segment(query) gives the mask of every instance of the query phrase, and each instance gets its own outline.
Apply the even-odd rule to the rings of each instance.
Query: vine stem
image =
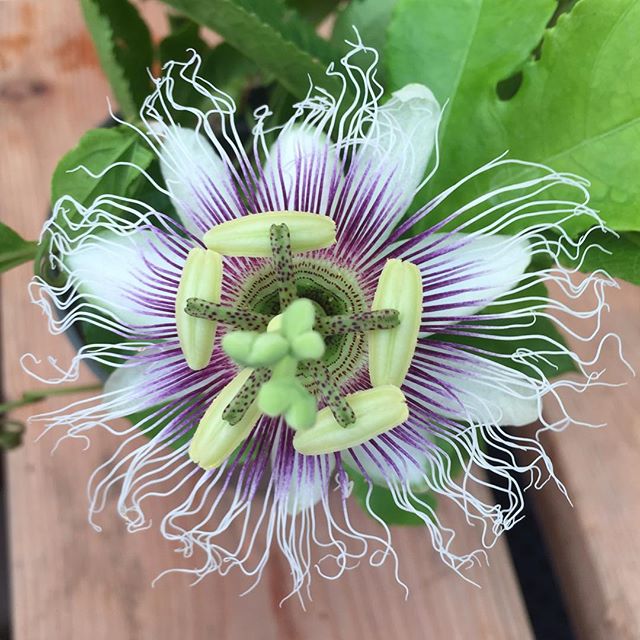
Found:
[[[91,391],[96,391],[102,388],[102,384],[94,384],[92,385],[84,385],[65,387],[48,390],[49,389],[27,391],[23,393],[20,399],[0,404],[0,415],[18,408],[39,402],[47,398]]]

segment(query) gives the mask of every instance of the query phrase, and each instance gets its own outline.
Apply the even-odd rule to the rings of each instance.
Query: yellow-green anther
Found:
[[[249,435],[256,423],[260,414],[256,404],[252,403],[244,413],[242,419],[233,425],[224,419],[223,413],[230,400],[235,397],[251,375],[251,370],[245,370],[240,373],[217,395],[199,423],[189,449],[189,457],[202,468],[209,469],[220,466]]]
[[[318,455],[338,452],[364,443],[398,426],[407,420],[409,413],[404,395],[398,387],[391,385],[385,385],[348,395],[347,400],[355,414],[357,420],[347,428],[343,428],[337,421],[329,407],[322,409],[318,414],[314,426],[307,430],[297,432],[293,441],[294,448],[300,453],[306,455]]]
[[[335,335],[353,332],[363,333],[368,331],[393,329],[399,325],[399,314],[397,310],[393,309],[382,309],[382,310],[362,312],[351,314],[329,316],[317,317],[315,329],[323,335]]]
[[[237,391],[223,411],[222,416],[229,424],[234,425],[241,423],[244,419],[247,412],[252,407],[262,385],[268,381],[271,375],[268,369],[255,369],[248,377]]]
[[[369,370],[371,382],[375,386],[386,384],[401,386],[407,373],[415,351],[421,321],[423,296],[421,275],[418,267],[410,262],[393,259],[387,261],[379,280],[372,306],[373,311],[384,309],[396,309],[399,313],[399,324],[396,328],[384,331],[373,331],[368,334]]]
[[[292,259],[291,243],[289,230],[286,224],[273,224],[270,229],[270,237],[274,266],[279,282],[279,290],[280,308],[285,309],[296,297],[296,288],[294,279]]]
[[[315,331],[308,331],[291,339],[291,349],[296,359],[301,360],[318,360],[324,355],[325,349],[325,344],[321,335]]]
[[[246,215],[217,225],[205,234],[203,240],[207,247],[224,255],[231,256],[260,257],[269,257],[272,253],[270,237],[270,230],[273,225],[287,225],[291,240],[291,251],[296,252],[304,252],[323,248],[333,245],[336,239],[336,225],[328,216],[292,211],[273,211]]]
[[[269,316],[243,309],[238,309],[226,306],[198,298],[189,298],[186,302],[185,310],[187,314],[197,318],[202,318],[215,321],[219,321],[245,331],[261,331],[269,324]]]
[[[213,351],[215,334],[217,325],[214,320],[198,318],[188,314],[185,310],[187,300],[191,298],[202,298],[216,303],[220,301],[223,268],[222,257],[219,253],[208,249],[194,248],[189,253],[184,265],[176,297],[175,310],[177,331],[182,351],[189,367],[194,370],[203,369],[209,362]]]

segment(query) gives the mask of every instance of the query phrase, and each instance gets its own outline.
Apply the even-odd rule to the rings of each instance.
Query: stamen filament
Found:
[[[316,321],[315,329],[323,335],[335,335],[353,332],[363,333],[376,330],[393,329],[400,324],[399,313],[396,309],[382,309],[384,310],[368,311],[359,313],[319,317]]]
[[[247,310],[234,308],[211,302],[198,298],[189,298],[186,303],[185,312],[189,315],[193,317],[219,321],[246,331],[263,331],[267,326],[270,320],[269,316]]]
[[[330,408],[338,424],[345,428],[354,423],[356,419],[355,413],[344,396],[342,396],[340,389],[336,382],[330,375],[326,365],[321,361],[315,360],[302,363],[301,374],[310,376],[317,384],[317,388],[323,395],[328,407]]]
[[[290,232],[286,224],[273,224],[270,229],[270,239],[274,265],[277,276],[280,284],[279,291],[280,306],[281,310],[286,309],[296,298],[296,289],[293,274],[292,256]]]
[[[230,424],[234,425],[240,422],[257,396],[261,386],[267,382],[271,376],[270,370],[266,368],[261,368],[254,370],[228,405],[223,411],[222,418]]]

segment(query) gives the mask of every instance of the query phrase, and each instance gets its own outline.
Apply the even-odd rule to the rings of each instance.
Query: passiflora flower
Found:
[[[585,240],[572,241],[562,230],[568,219],[591,217],[590,224],[602,224],[588,205],[587,181],[540,166],[499,157],[430,201],[411,205],[440,163],[435,151],[441,108],[428,87],[408,84],[385,100],[375,77],[377,53],[356,42],[337,68],[326,72],[342,81],[344,90],[338,99],[314,86],[284,127],[268,129],[269,110],[259,108],[248,145],[237,134],[234,102],[198,75],[200,60],[195,53],[187,63],[168,63],[142,110],[139,134],[159,156],[165,184],[151,183],[173,200],[178,220],[148,204],[116,194],[99,196],[88,208],[68,197],[58,201],[46,229],[52,263],[65,277],[59,286],[36,277],[30,292],[47,313],[51,331],[60,332],[81,321],[120,335],[119,344],[88,343],[58,380],[72,379],[82,360],[96,360],[115,368],[101,395],[35,418],[70,438],[87,438],[93,429],[106,428],[122,441],[89,482],[91,523],[116,493],[119,513],[132,531],[149,525],[144,506],[154,498],[167,507],[160,531],[194,562],[190,570],[196,578],[237,568],[257,581],[274,546],[290,564],[292,593],[300,593],[315,571],[334,578],[363,558],[395,557],[388,531],[370,498],[377,485],[389,490],[396,507],[421,519],[443,561],[459,573],[482,557],[482,550],[460,552],[425,493],[454,501],[484,532],[485,547],[520,518],[523,496],[513,477],[525,471],[536,485],[553,476],[552,463],[537,440],[516,429],[540,419],[545,428],[562,428],[573,421],[565,412],[562,423],[547,424],[541,412],[543,397],[557,398],[561,386],[580,391],[597,382],[574,352],[537,329],[539,320],[562,325],[562,315],[596,323],[604,306],[603,290],[614,282],[599,273],[573,284],[571,273],[557,264],[562,251],[579,251]],[[379,521],[378,534],[358,530],[348,515],[354,476],[368,484],[365,506]],[[476,178],[501,173],[522,177],[478,194],[468,204],[439,215],[453,196]],[[583,380],[551,382],[546,364],[557,357],[571,360]],[[554,283],[572,302],[588,290],[597,291],[591,310],[548,299],[543,284]],[[488,503],[475,492],[486,483],[482,470],[495,472],[495,489],[509,495],[503,506]],[[209,102],[205,111],[178,102],[175,86],[186,82]],[[191,113],[194,128],[177,126],[176,113]],[[132,426],[121,428],[115,419],[135,415]],[[516,450],[530,455],[517,461]]]

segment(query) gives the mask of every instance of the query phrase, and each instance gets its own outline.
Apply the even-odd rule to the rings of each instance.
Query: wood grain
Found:
[[[577,635],[582,640],[632,640],[640,637],[640,384],[623,367],[614,344],[603,352],[601,364],[607,371],[607,380],[628,382],[625,387],[593,389],[585,396],[566,396],[566,409],[572,414],[593,423],[608,423],[605,429],[570,428],[563,433],[547,435],[544,442],[554,462],[558,476],[566,484],[574,508],[552,487],[533,495]],[[621,338],[626,359],[640,374],[640,288],[625,283],[607,297],[612,311],[604,317],[603,331],[617,333]],[[584,352],[584,347],[569,339],[577,351]],[[550,408],[549,417],[555,417]]]
[[[475,575],[484,588],[470,586],[444,567],[432,551],[423,531],[414,529],[395,532],[405,578],[413,592],[406,603],[390,569],[361,568],[337,582],[315,581],[314,601],[306,614],[294,603],[278,606],[288,580],[284,563],[274,558],[260,587],[242,600],[237,595],[242,586],[236,577],[210,579],[190,590],[184,579],[170,577],[151,589],[150,582],[159,571],[178,562],[170,546],[153,531],[128,535],[115,514],[103,519],[104,531],[99,536],[87,525],[84,486],[89,475],[114,446],[108,436],[96,437],[87,453],[74,444],[64,446],[50,457],[51,440],[34,444],[35,433],[29,433],[23,448],[8,455],[9,504],[15,640],[133,639],[211,638],[371,638],[440,636],[459,638],[526,639],[532,637],[505,543],[498,544],[491,554],[491,568],[483,567]],[[59,156],[76,142],[81,132],[103,119],[108,91],[74,0],[0,3],[0,142],[4,153],[0,171],[1,217],[28,238],[36,238],[47,208],[49,178]],[[18,357],[27,350],[42,357],[52,353],[67,363],[72,353],[64,338],[50,338],[38,310],[27,301],[26,285],[31,271],[27,265],[4,276],[2,286],[2,339],[5,394],[12,399],[34,384],[19,369]],[[453,515],[462,547],[474,543],[474,536],[458,513]],[[157,7],[146,4],[144,8],[157,18]],[[160,518],[162,505],[156,505],[156,521]],[[15,417],[24,419],[28,412],[22,411]]]

